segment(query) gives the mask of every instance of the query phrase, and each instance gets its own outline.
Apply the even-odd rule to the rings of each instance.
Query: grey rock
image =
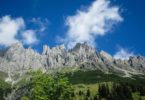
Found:
[[[106,52],[102,50],[100,53],[101,56],[108,61],[111,62],[113,61],[113,57],[109,54]]]
[[[118,73],[120,72],[136,74],[140,73],[144,74],[145,70],[145,58],[141,56],[130,57],[129,60],[118,60],[114,59],[111,55],[104,51],[99,52],[94,48],[90,46],[86,43],[80,43],[76,44],[76,46],[70,50],[65,49],[65,46],[63,45],[58,46],[51,48],[49,46],[45,45],[43,46],[43,50],[42,54],[39,53],[30,48],[25,49],[21,43],[16,43],[9,47],[0,57],[0,71],[2,71],[8,73],[8,76],[7,81],[9,81],[14,80],[14,76],[17,74],[21,76],[29,70],[32,69],[32,70],[36,70],[40,69],[44,71],[48,71],[50,68],[65,67],[79,67],[92,70],[100,70],[104,72],[114,72]]]

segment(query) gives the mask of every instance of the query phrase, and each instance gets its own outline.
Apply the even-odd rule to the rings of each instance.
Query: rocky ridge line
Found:
[[[37,52],[30,48],[26,49],[23,47],[21,43],[16,43],[9,47],[6,52],[2,53],[0,57],[0,71],[4,72],[8,74],[9,78],[7,78],[7,82],[11,80],[11,77],[15,76],[16,74],[21,76],[22,75],[30,69],[34,70],[41,69],[45,71],[47,71],[51,68],[64,67],[78,67],[90,70],[100,70],[106,73],[111,72],[118,74],[123,74],[127,76],[129,76],[131,74],[144,74],[145,70],[145,58],[141,56],[138,56],[130,57],[129,60],[123,60],[117,59],[119,60],[114,59],[111,55],[104,51],[99,52],[97,51],[86,43],[80,43],[76,44],[76,46],[70,50],[65,49],[65,46],[63,45],[57,46],[52,48],[48,47],[50,46],[44,45],[42,54],[37,53]]]

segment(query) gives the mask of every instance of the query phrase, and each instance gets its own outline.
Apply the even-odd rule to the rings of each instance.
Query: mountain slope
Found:
[[[129,60],[123,60],[125,61],[115,59],[109,54],[104,51],[99,52],[94,48],[93,48],[86,43],[81,44],[81,43],[76,44],[76,46],[70,50],[65,49],[64,45],[57,46],[52,48],[50,48],[46,45],[44,46],[42,55],[36,52],[32,49],[31,48],[25,49],[20,43],[16,43],[9,47],[0,57],[0,71],[7,73],[9,77],[8,77],[7,81],[14,80],[13,78],[23,75],[26,72],[31,69],[34,70],[41,69],[44,71],[49,71],[49,69],[60,67],[77,67],[81,69],[90,70],[99,70],[105,73],[115,73],[119,75],[129,76],[133,74],[144,74],[145,70],[145,58],[140,56],[138,56],[130,57]]]

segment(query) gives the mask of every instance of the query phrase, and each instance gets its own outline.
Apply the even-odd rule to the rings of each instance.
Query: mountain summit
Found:
[[[0,56],[0,71],[4,72],[8,74],[9,78],[13,77],[16,73],[19,75],[21,75],[25,73],[30,69],[34,70],[41,69],[44,71],[48,71],[50,68],[65,67],[77,67],[81,69],[92,70],[99,70],[106,73],[115,73],[121,75],[129,76],[132,74],[143,74],[145,71],[145,58],[140,56],[138,56],[130,57],[129,60],[123,60],[117,59],[119,60],[114,59],[111,55],[104,51],[99,52],[94,48],[90,46],[86,43],[80,43],[76,44],[76,46],[70,50],[65,49],[64,45],[62,45],[51,48],[49,46],[45,45],[43,48],[43,52],[44,53],[40,54],[36,52],[32,49],[31,48],[25,49],[20,43],[16,43],[11,46],[2,54],[4,56]]]

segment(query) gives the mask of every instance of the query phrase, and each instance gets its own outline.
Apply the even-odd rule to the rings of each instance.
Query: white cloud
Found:
[[[23,38],[22,42],[27,45],[35,44],[38,43],[38,40],[35,34],[35,31],[33,30],[27,30],[23,32],[22,36]]]
[[[35,30],[27,30],[26,27],[25,23],[23,18],[12,18],[9,16],[5,16],[1,18],[0,19],[0,45],[6,46],[10,46],[12,44],[17,42],[21,42],[25,44],[30,45],[35,44],[33,43],[38,42],[38,39],[37,39]],[[21,37],[19,38],[16,37]]]
[[[85,10],[84,11],[80,10],[78,10],[76,14],[73,16],[71,16],[67,17],[66,22],[66,24],[68,27],[69,28],[67,33],[66,36],[64,43],[66,44],[68,48],[72,48],[77,42],[87,42],[92,45],[95,45],[94,40],[95,42],[96,37],[100,35],[101,36],[105,35],[112,27],[112,25],[117,24],[115,23],[123,21],[123,18],[120,16],[119,11],[119,7],[110,5],[110,1],[106,0],[97,0],[93,2],[92,5]]]
[[[19,31],[24,28],[25,24],[24,26],[24,20],[21,18],[11,19],[11,17],[9,16],[5,16],[1,18],[0,19],[0,45],[8,46],[19,41],[20,40],[16,39],[16,37]]]
[[[129,52],[128,50],[121,48],[120,47],[119,52],[118,50],[114,56],[115,59],[128,60],[130,56],[134,56],[136,55],[132,52]]]

